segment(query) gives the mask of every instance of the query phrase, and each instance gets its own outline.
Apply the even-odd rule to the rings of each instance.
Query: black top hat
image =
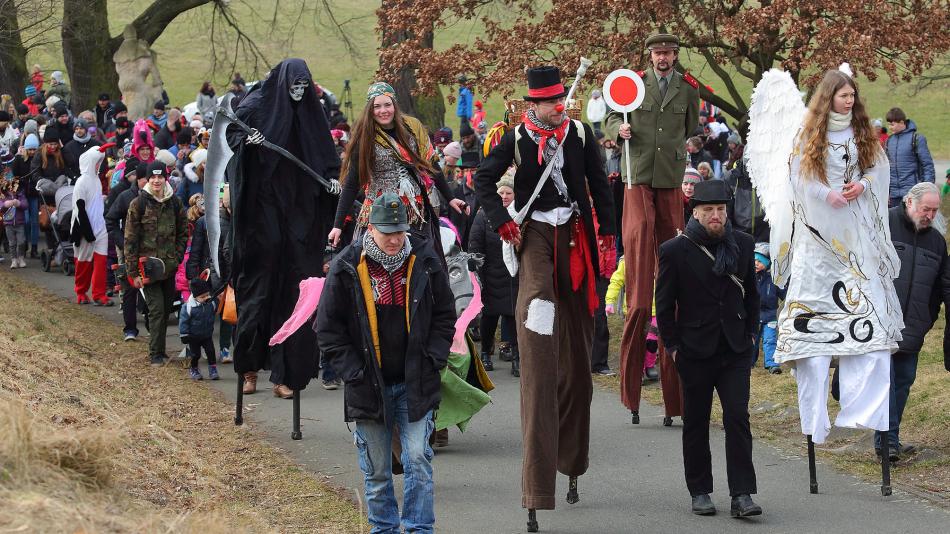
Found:
[[[480,162],[478,156],[478,151],[463,151],[460,159],[457,166],[462,169],[473,168],[477,168]]]
[[[727,204],[732,198],[731,190],[726,182],[721,180],[709,180],[695,184],[693,197],[690,200],[690,208],[705,204]]]
[[[530,68],[527,72],[528,93],[523,100],[536,102],[561,98],[567,95],[567,91],[562,83],[560,70],[557,67],[549,66]]]

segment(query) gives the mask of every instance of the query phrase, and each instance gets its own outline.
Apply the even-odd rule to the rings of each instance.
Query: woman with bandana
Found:
[[[393,193],[400,197],[408,209],[410,232],[433,240],[437,250],[441,255],[438,218],[428,199],[428,191],[434,185],[442,195],[457,212],[469,213],[469,208],[463,200],[455,198],[438,167],[436,153],[430,142],[428,134],[419,119],[401,114],[397,103],[394,89],[386,82],[377,82],[368,87],[367,104],[362,115],[354,127],[345,157],[343,187],[333,227],[328,236],[329,243],[334,247],[339,245],[342,231],[357,193],[362,192],[364,196],[363,206],[356,219],[357,237],[365,230],[373,200],[385,193]]]

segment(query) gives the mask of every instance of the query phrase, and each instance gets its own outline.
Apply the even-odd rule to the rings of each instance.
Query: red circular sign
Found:
[[[616,103],[622,106],[626,106],[634,102],[638,93],[638,89],[636,83],[630,77],[619,77],[611,84],[610,91],[610,96]]]
[[[605,101],[611,109],[625,113],[631,112],[640,106],[644,98],[645,90],[641,77],[633,71],[628,69],[618,69],[608,75],[603,85],[603,96]]]

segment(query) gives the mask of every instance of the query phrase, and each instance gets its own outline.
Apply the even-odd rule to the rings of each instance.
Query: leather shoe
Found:
[[[287,386],[282,384],[278,384],[273,386],[273,392],[275,397],[286,399],[292,399],[294,394],[293,390],[292,390]]]
[[[701,494],[692,497],[692,513],[699,515],[714,515],[716,512],[716,508],[708,494]]]
[[[901,443],[899,447],[899,452],[902,454],[911,454],[917,451],[917,447],[912,444],[905,444]]]
[[[754,503],[749,494],[741,494],[732,497],[731,506],[731,517],[744,517],[757,516],[762,514],[762,510],[760,506]]]
[[[896,462],[900,460],[900,452],[898,447],[892,446],[888,446],[889,456],[889,461],[892,463]],[[882,450],[876,448],[875,451],[877,457],[880,458],[882,455]]]
[[[244,375],[244,379],[243,394],[247,395],[252,394],[256,392],[257,376],[257,372],[246,372]]]
[[[654,381],[659,379],[659,375],[655,367],[648,367],[645,371],[645,376],[649,381]]]

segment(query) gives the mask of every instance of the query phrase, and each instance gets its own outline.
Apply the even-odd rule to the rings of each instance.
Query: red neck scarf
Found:
[[[551,129],[547,129],[537,124],[538,119],[531,114],[529,110],[524,113],[522,121],[528,131],[537,133],[541,138],[538,144],[538,163],[540,166],[543,162],[544,149],[550,137],[555,137],[559,144],[566,134],[566,132],[570,119],[565,119],[558,127]]]

